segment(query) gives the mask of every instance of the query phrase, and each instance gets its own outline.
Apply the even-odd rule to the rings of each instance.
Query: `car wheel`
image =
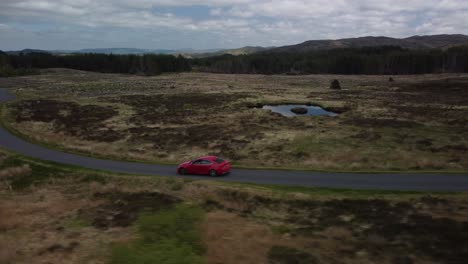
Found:
[[[180,170],[179,168],[179,174],[184,175],[186,174],[186,169],[185,168],[181,168]]]
[[[216,171],[215,170],[211,170],[210,169],[209,174],[211,177],[216,177],[217,175]]]

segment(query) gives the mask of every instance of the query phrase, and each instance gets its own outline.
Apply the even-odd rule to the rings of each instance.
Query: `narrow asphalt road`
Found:
[[[233,169],[229,175],[212,179],[224,181],[266,184],[275,184],[301,186],[359,189],[390,190],[435,191],[468,191],[468,174],[451,174],[447,175],[435,174],[372,174],[305,172],[299,171]],[[144,175],[176,176],[175,166],[169,165],[158,165],[106,160],[77,155],[51,149],[28,142],[12,134],[0,126],[0,147],[30,157],[93,169],[124,173]],[[6,89],[0,89],[0,103],[15,99],[13,95]],[[202,179],[211,179],[204,176],[182,176],[187,178]]]

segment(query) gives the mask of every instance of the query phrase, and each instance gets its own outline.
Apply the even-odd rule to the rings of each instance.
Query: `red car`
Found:
[[[187,174],[206,174],[214,177],[215,176],[226,174],[231,170],[231,166],[229,162],[218,157],[214,156],[205,156],[194,160],[185,162],[181,164],[177,167],[177,172],[182,175]]]

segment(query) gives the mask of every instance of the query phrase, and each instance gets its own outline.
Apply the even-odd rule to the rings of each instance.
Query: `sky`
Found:
[[[351,37],[372,36],[407,37],[415,35],[450,34],[468,34],[468,0],[182,0],[177,1],[165,0],[0,0],[0,50],[17,50],[28,48],[51,50],[70,50],[86,48],[110,48],[121,47],[151,49],[202,49],[235,48],[246,46],[279,46],[298,43],[313,39],[334,39]]]

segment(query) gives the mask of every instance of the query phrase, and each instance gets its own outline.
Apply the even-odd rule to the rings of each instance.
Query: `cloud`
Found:
[[[458,33],[468,33],[468,0],[359,0],[207,0],[187,0],[183,1],[163,0],[25,0],[1,0],[0,5],[0,30],[3,24],[17,30],[48,34],[58,27],[67,26],[68,30],[60,33],[64,36],[73,32],[86,31],[88,35],[96,36],[96,46],[106,44],[113,39],[103,32],[121,32],[128,36],[138,34],[145,36],[149,42],[155,39],[166,48],[188,45],[194,48],[212,48],[221,45],[279,45],[290,44],[310,39],[353,37],[367,35],[382,35],[401,37],[419,34]],[[191,16],[189,12],[198,12],[201,9],[206,11],[204,15]],[[132,44],[140,47],[144,46],[145,39],[138,38],[143,42]],[[9,36],[4,34],[0,38],[0,45]],[[199,7],[195,11],[190,7]],[[176,12],[184,9],[188,12]],[[109,39],[103,40],[103,35]]]

